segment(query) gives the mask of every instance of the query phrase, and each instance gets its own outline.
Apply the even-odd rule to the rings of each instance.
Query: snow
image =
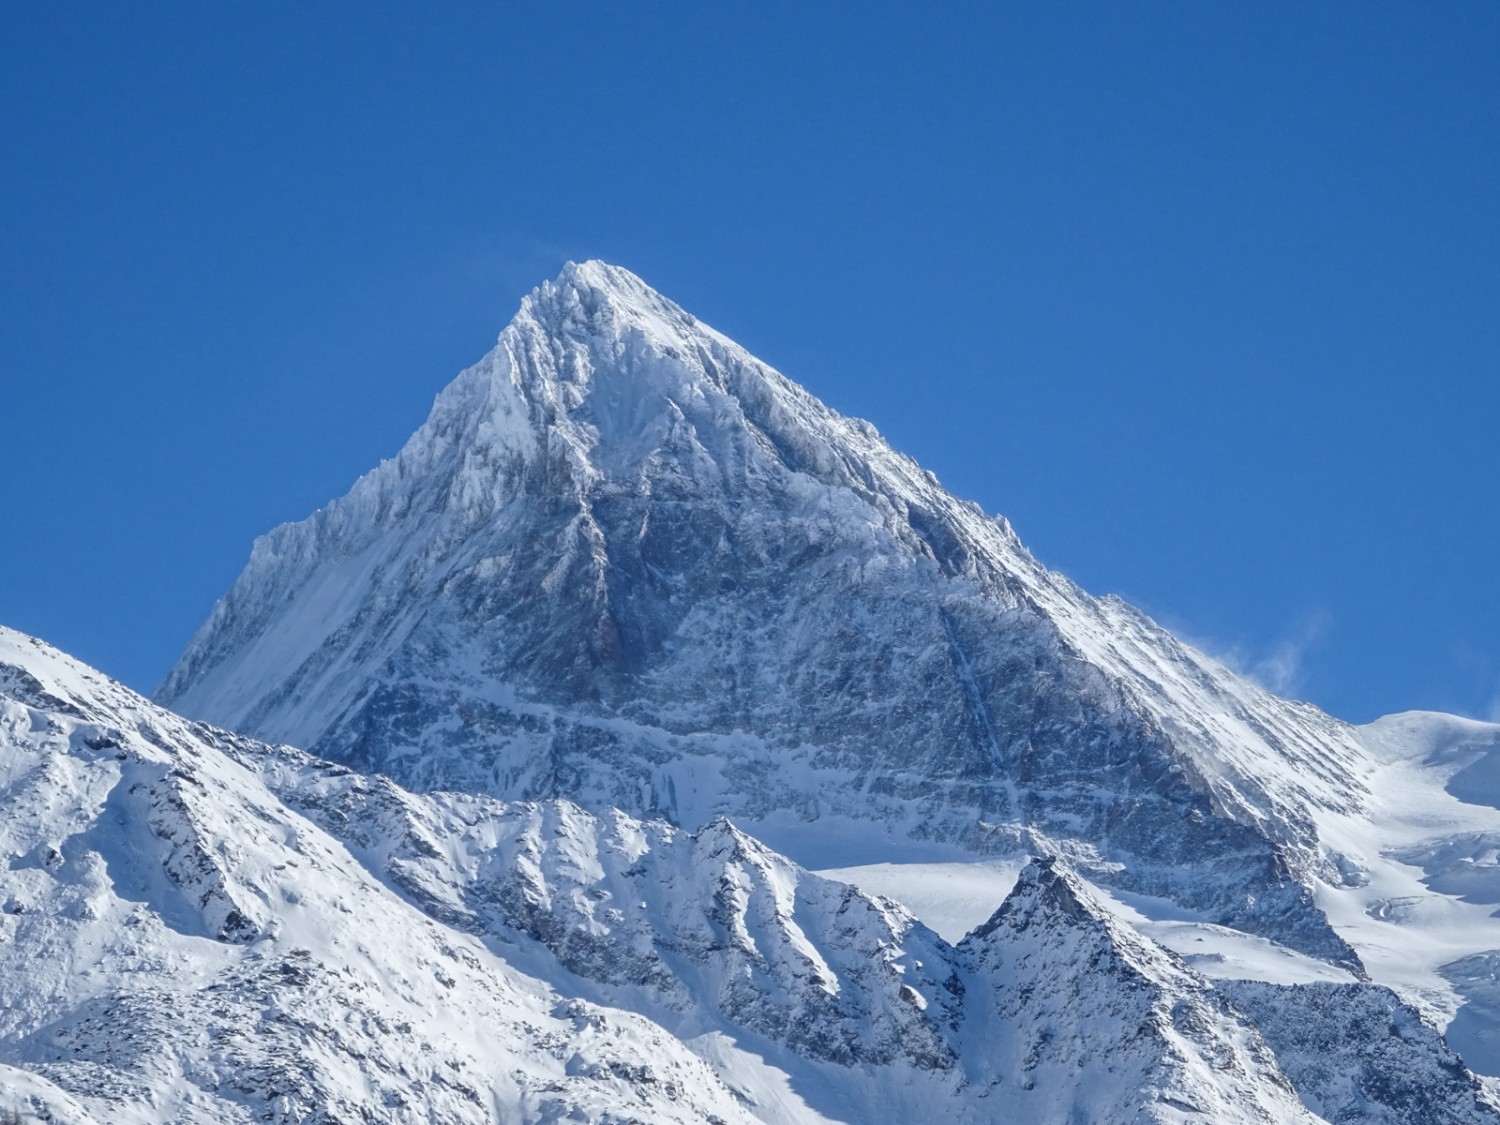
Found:
[[[1033,560],[1005,522],[953,497],[864,422],[844,418],[622,269],[589,261],[536,289],[486,357],[447,387],[406,446],[318,513],[266,534],[157,694],[199,724],[151,704],[34,640],[0,629],[0,1012],[0,1062],[11,1098],[77,1121],[308,1119],[437,1120],[875,1120],[1032,1121],[1495,1121],[1492,1087],[1458,1062],[1500,1075],[1500,726],[1419,712],[1356,728],[1264,690],[1181,642],[1118,598],[1095,598]]]
[[[1339,932],[1354,946],[1370,978],[1395,990],[1447,1033],[1470,1065],[1486,1073],[1500,1073],[1500,1033],[1495,1032],[1500,990],[1495,983],[1500,957],[1500,864],[1499,787],[1490,780],[1500,774],[1500,726],[1441,714],[1409,713],[1387,717],[1358,730],[1371,755],[1364,781],[1370,794],[1358,814],[1319,813],[1319,838],[1359,863],[1358,886],[1317,883],[1318,902]],[[1347,983],[1357,979],[1345,968],[1311,957],[1262,936],[1226,927],[1166,899],[1116,890],[1100,895],[1115,914],[1210,978],[1280,984]],[[946,939],[956,941],[985,919],[1010,888],[1020,864],[1016,859],[928,861],[825,868],[821,873],[899,901]]]
[[[661,1121],[752,1120],[706,1065],[660,1027],[638,1016],[573,1000],[507,965],[472,936],[439,926],[367,874],[346,848],[282,804],[251,771],[222,754],[206,734],[31,639],[0,628],[0,795],[9,814],[0,826],[0,853],[11,861],[0,877],[0,1062],[24,1072],[7,1094],[21,1106],[69,1120],[112,1122],[376,1119],[394,1122],[544,1120],[572,1112],[602,1122],[641,1112]]]
[[[1500,948],[1500,918],[1494,917],[1500,889],[1488,840],[1500,840],[1500,811],[1495,804],[1496,790],[1486,781],[1497,771],[1500,726],[1431,713],[1408,713],[1386,717],[1358,730],[1376,763],[1369,782],[1375,796],[1363,816],[1324,815],[1319,835],[1343,852],[1361,858],[1360,886],[1320,887],[1319,904],[1359,951],[1372,978],[1392,987],[1444,1028],[1470,1065],[1487,1073],[1500,1073],[1500,1051],[1470,1016],[1454,1020],[1470,997],[1482,1009],[1494,1004],[1487,982],[1449,967]]]
[[[1267,939],[1211,923],[1167,901],[1129,893],[1096,891],[1096,901],[1147,937],[1182,957],[1185,963],[1210,978],[1259,980],[1273,983],[1348,982],[1355,979],[1348,971],[1296,952]],[[970,862],[887,863],[821,870],[818,874],[852,883],[868,893],[882,895],[901,903],[948,941],[956,943],[990,917],[1013,888],[1025,859]]]
[[[853,884],[868,893],[885,896],[904,905],[925,924],[954,944],[976,927],[990,918],[1012,889],[1026,859],[1020,858],[969,862],[929,863],[884,863],[820,870],[822,876]]]
[[[407,793],[388,781],[182,720],[31,639],[0,629],[0,783],[12,820],[0,833],[11,867],[0,884],[7,941],[0,945],[0,1065],[18,1070],[8,1095],[17,1105],[86,1120],[303,1120],[312,1105],[389,1120],[620,1119],[810,1122],[920,1119],[940,1104],[945,1120],[1318,1121],[1270,1047],[1210,980],[1149,936],[1189,925],[1171,904],[1103,893],[1059,861],[877,864],[840,874],[908,895],[954,930],[987,899],[1000,907],[955,946],[894,902],[801,869],[721,818],[695,832],[557,801],[507,804],[480,795]],[[1487,1092],[1394,994],[1354,991],[1335,1009],[1297,982],[1287,995],[1243,993],[1316,1096],[1384,1121],[1397,1111],[1381,1092],[1334,1082],[1312,1040],[1336,1037],[1352,1057],[1378,1049],[1401,1106],[1431,1106],[1433,1121],[1494,1121]],[[1311,960],[1227,930],[1216,936],[1243,964],[1248,948],[1290,980]],[[1411,1049],[1358,1038],[1385,1034],[1372,1014],[1410,1022]],[[1275,1022],[1285,1007],[1304,1012],[1295,1029]]]

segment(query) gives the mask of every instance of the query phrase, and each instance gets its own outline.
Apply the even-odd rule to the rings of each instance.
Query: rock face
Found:
[[[1116,599],[1095,599],[1033,561],[1005,524],[954,498],[863,423],[842,418],[622,270],[586,262],[532,293],[491,354],[447,388],[405,448],[312,518],[268,534],[159,692],[185,719],[30,638],[0,629],[0,1118],[78,1122],[767,1122],[1282,1123],[1500,1125],[1495,1081],[1473,1075],[1435,1027],[1486,1063],[1493,1045],[1500,728],[1431,714],[1394,716],[1358,731],[1239,679]],[[979,907],[944,939],[896,902],[806,870],[767,842],[831,839],[870,851],[849,873],[888,867],[882,847],[989,872],[955,890]],[[1370,984],[1344,933],[1397,990]]]
[[[1494,1112],[1493,1105],[1446,1042],[1386,988],[1369,984],[1309,984],[1290,986],[1250,981],[1226,982],[1224,992],[1254,1021],[1307,1104],[1329,1121],[1395,1125],[1418,1121],[1435,1125],[1481,1119]]]
[[[720,818],[692,833],[612,811],[596,816],[567,801],[509,803],[459,794],[416,795],[282,747],[273,753],[253,744],[230,752],[254,767],[286,802],[343,840],[366,865],[433,917],[457,928],[543,949],[557,968],[604,988],[597,995],[641,1009],[668,1023],[702,1012],[771,1041],[795,1057],[851,1067],[899,1065],[921,1071],[956,1071],[964,986],[952,948],[898,905],[805,871]]]
[[[1092,878],[1175,902],[1357,970],[1358,960],[1312,902],[1313,882],[1358,878],[1356,867],[1317,839],[1320,812],[1357,813],[1365,799],[1366,752],[1347,727],[1312,708],[1275,698],[1180,643],[1120,600],[1092,598],[1030,557],[1005,522],[953,497],[864,423],[843,418],[623,270],[586,262],[532,293],[493,351],[440,394],[428,420],[402,450],[309,520],[270,532],[159,690],[158,700],[188,715],[393,777],[408,789],[461,789],[513,800],[563,797],[695,828],[722,814],[749,828],[857,822],[899,838],[937,840],[976,851],[1025,851],[1031,830],[1059,842]]]

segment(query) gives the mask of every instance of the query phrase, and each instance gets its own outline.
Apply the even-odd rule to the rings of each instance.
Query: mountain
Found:
[[[1039,832],[1093,878],[1124,891],[1155,896],[1357,970],[1360,959],[1318,908],[1318,887],[1358,884],[1364,858],[1344,855],[1319,832],[1321,818],[1360,815],[1373,799],[1365,781],[1375,766],[1356,731],[1308,706],[1276,698],[1185,645],[1116,598],[1095,599],[1032,559],[1007,524],[946,493],[932,475],[890,448],[868,423],[845,419],[619,267],[575,264],[528,296],[494,349],[439,395],[427,421],[397,454],[308,520],[272,530],[157,692],[158,701],[194,717],[393,778],[409,788],[479,791],[507,799],[566,798],[695,827],[720,814],[800,856],[847,837],[863,859],[910,840],[982,854],[1023,854]]]
[[[990,980],[1001,982],[993,1006],[997,1018],[990,1038],[1002,1071],[1019,1079],[1021,1094],[1013,1101],[1013,1119],[1092,1122],[1175,1119],[1235,1114],[1243,1120],[1290,1122],[1317,1119],[1291,1096],[1294,1090],[1260,1037],[1237,1012],[1180,961],[1117,920],[1082,881],[1053,859],[1026,867],[1010,897],[990,920],[967,936],[960,947]],[[1149,1111],[1140,1112],[1141,1092],[1148,1092]]]
[[[1119,907],[1054,855],[1030,861],[990,918],[955,946],[893,902],[803,870],[721,818],[692,831],[558,800],[512,803],[470,793],[410,793],[386,779],[177,717],[35,640],[0,628],[0,855],[0,1109],[66,1122],[804,1122],[932,1119],[960,1122],[1337,1122],[1421,1120],[1437,1125],[1495,1125],[1500,1105],[1418,1012],[1378,985],[1232,985],[1207,979],[1122,918]]]
[[[311,766],[254,767],[282,798],[358,854],[383,885],[438,922],[523,945],[536,973],[668,1025],[691,1010],[761,1039],[799,1089],[847,1089],[819,1066],[910,1067],[963,1075],[964,1088],[985,1087],[987,1071],[954,1054],[943,1016],[913,1020],[882,956],[803,962],[833,930],[825,918],[784,926],[787,886],[827,904],[809,867],[910,906],[956,952],[934,955],[931,933],[864,906],[878,949],[919,944],[936,980],[971,981],[969,932],[985,924],[1033,855],[1061,864],[1112,917],[1177,960],[1263,1034],[1307,1107],[1331,1120],[1402,1120],[1402,1090],[1455,1071],[1449,1041],[1479,1071],[1500,1075],[1494,964],[1500,956],[1500,727],[1441,715],[1399,714],[1359,728],[1265,691],[1178,640],[1116,597],[1095,598],[1032,559],[1005,521],[954,497],[865,423],[844,418],[622,269],[593,262],[571,266],[528,296],[492,351],[439,394],[428,419],[400,451],[311,518],[268,533],[156,694],[161,704],[267,743],[295,745],[405,797],[377,800],[346,780],[349,820],[325,817]],[[590,903],[617,900],[644,872],[720,906],[720,916],[636,914],[600,915]],[[588,856],[612,833],[652,840],[645,868],[569,860],[543,872],[551,832]],[[718,929],[735,919],[775,941],[706,976],[660,950],[738,947]],[[1366,1061],[1410,1048],[1437,1062],[1386,1088]],[[1337,1056],[1330,1046],[1374,1035],[1386,1013],[1397,1040]],[[871,1020],[915,1053],[868,1055]],[[861,982],[834,1000],[817,992],[825,971]],[[748,992],[723,980],[760,979],[774,951],[777,985]],[[1192,1068],[1155,1061],[1138,1074],[1191,1079]],[[1136,977],[1173,994],[1155,963]],[[604,970],[643,975],[632,993]],[[918,989],[935,1014],[948,1001]]]

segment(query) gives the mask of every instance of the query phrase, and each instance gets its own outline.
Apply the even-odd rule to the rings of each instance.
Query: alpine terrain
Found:
[[[1500,1123],[1500,883],[1500,726],[1413,712],[1357,728],[1242,679],[1115,597],[1095,598],[1033,560],[1006,522],[948,494],[933,476],[620,268],[589,261],[533,291],[490,353],[446,388],[407,445],[320,512],[258,539],[246,567],[149,702],[37,640],[0,629],[0,1104],[42,1120],[90,1122],[1160,1122]]]

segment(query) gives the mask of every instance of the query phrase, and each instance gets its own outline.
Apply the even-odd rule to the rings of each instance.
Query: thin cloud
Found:
[[[1242,644],[1226,644],[1199,637],[1185,637],[1189,642],[1233,671],[1251,680],[1267,690],[1283,696],[1299,693],[1305,686],[1308,654],[1326,638],[1332,623],[1332,615],[1325,610],[1317,610],[1307,615],[1268,649],[1254,649]],[[1495,702],[1500,708],[1500,696]]]

